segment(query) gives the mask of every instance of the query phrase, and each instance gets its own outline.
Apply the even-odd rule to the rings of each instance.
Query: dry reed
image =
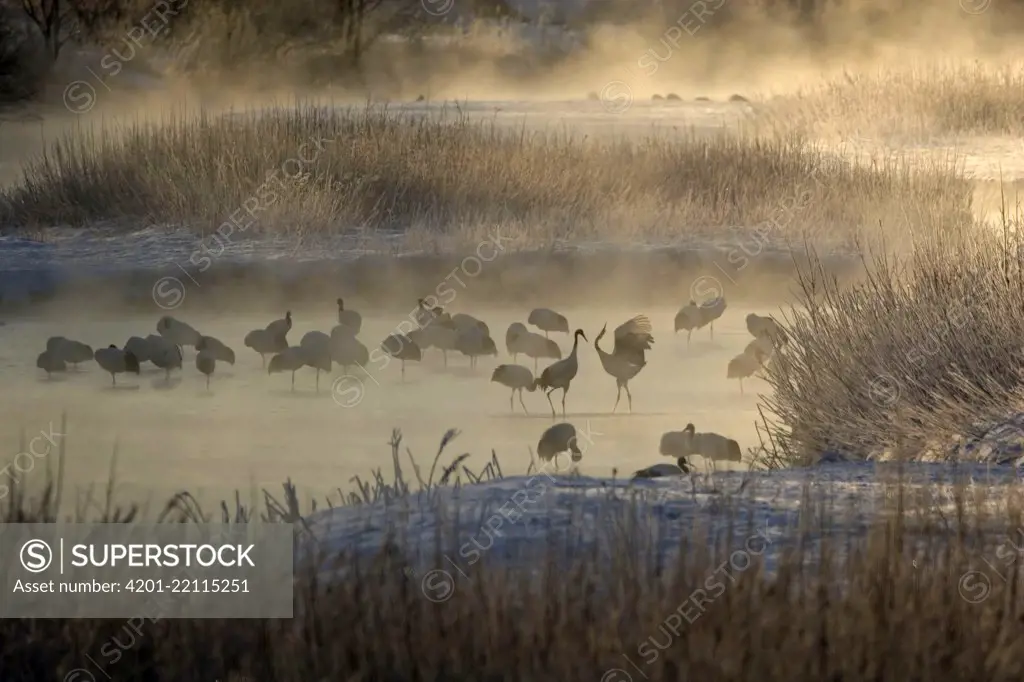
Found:
[[[846,142],[863,136],[878,137],[895,149],[908,144],[955,144],[959,138],[971,135],[1002,135],[1018,137],[1024,132],[1024,74],[1019,63],[937,62],[932,61],[868,72],[847,73],[824,84],[769,101],[754,118],[765,127],[837,136]]]
[[[557,240],[672,241],[685,245],[713,241],[763,225],[776,246],[810,240],[823,248],[847,246],[882,222],[890,233],[907,232],[911,217],[921,229],[937,229],[970,219],[970,184],[951,167],[913,170],[895,163],[865,167],[852,164],[789,135],[757,139],[742,131],[709,135],[693,132],[641,139],[582,138],[558,133],[514,129],[451,111],[418,116],[374,108],[347,110],[301,105],[294,108],[226,115],[171,116],[162,124],[141,123],[77,131],[53,141],[44,155],[25,164],[23,181],[0,194],[0,222],[17,225],[92,224],[109,220],[135,229],[151,223],[180,224],[208,235],[233,215],[253,233],[401,233],[420,243],[471,243],[498,226],[522,249],[549,246]],[[272,171],[295,177],[273,182],[274,196],[258,189]],[[241,208],[254,196],[262,197],[254,223]],[[801,208],[780,220],[780,213],[798,203]],[[318,154],[308,144],[313,140],[325,140]],[[295,163],[300,154],[310,163]]]
[[[859,458],[888,451],[901,457],[950,457],[957,437],[982,435],[984,427],[1021,409],[1021,338],[1024,332],[1024,260],[1019,219],[1004,213],[1002,230],[951,231],[941,242],[922,236],[910,256],[874,255],[865,259],[867,278],[851,286],[842,286],[816,261],[799,269],[800,301],[785,314],[791,343],[766,372],[773,391],[764,398],[765,412],[778,428],[768,427],[792,464],[808,462],[826,449]]]

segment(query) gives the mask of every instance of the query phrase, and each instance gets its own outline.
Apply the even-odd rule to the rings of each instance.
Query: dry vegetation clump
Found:
[[[76,668],[121,679],[153,682],[204,679],[303,682],[311,680],[567,680],[711,679],[789,682],[868,679],[894,682],[1021,679],[1019,651],[1024,642],[1017,562],[1004,551],[1017,536],[1011,522],[1020,519],[1018,502],[1008,500],[998,513],[1000,522],[967,515],[961,505],[951,521],[931,515],[912,522],[896,500],[891,518],[877,521],[863,537],[836,537],[829,532],[836,513],[825,504],[805,498],[803,527],[770,530],[740,525],[713,534],[698,526],[680,546],[676,560],[661,562],[640,540],[652,532],[640,506],[617,523],[606,552],[573,549],[571,539],[547,546],[548,560],[524,568],[488,552],[449,591],[411,558],[417,549],[391,541],[376,557],[341,556],[347,578],[328,585],[298,571],[296,617],[291,620],[3,620],[0,626],[0,660],[6,681],[25,682],[64,676]],[[35,507],[14,496],[3,521],[53,520],[49,498]],[[445,541],[438,537],[431,566],[444,568]],[[229,514],[225,505],[224,522],[246,520],[247,513]]]
[[[1019,63],[992,66],[979,62],[932,63],[901,68],[884,69],[871,73],[848,73],[824,85],[769,102],[755,118],[762,126],[837,134],[843,139],[853,135],[879,136],[894,145],[940,141],[953,142],[949,138],[959,135],[1009,135],[1018,137],[1024,133],[1024,71]]]
[[[807,239],[826,246],[852,245],[856,237],[883,220],[886,230],[901,231],[908,215],[923,229],[941,230],[970,218],[970,185],[950,167],[915,171],[895,163],[866,167],[849,164],[790,135],[759,139],[741,133],[634,140],[585,138],[507,128],[461,114],[401,115],[384,109],[344,110],[302,106],[260,113],[172,118],[162,125],[138,124],[81,131],[54,141],[43,156],[25,164],[23,181],[0,195],[8,207],[0,220],[20,225],[84,224],[125,219],[135,228],[140,220],[189,225],[198,232],[210,233],[234,214],[249,224],[243,205],[259,205],[254,231],[306,234],[360,230],[466,236],[468,241],[501,225],[504,234],[520,235],[524,246],[577,238],[691,240],[722,237],[723,230],[765,224],[769,240],[780,244]],[[313,140],[323,140],[322,151],[314,154]],[[279,179],[263,184],[273,171]]]
[[[769,367],[768,379],[774,391],[763,400],[775,426],[768,427],[791,463],[801,463],[827,449],[861,457],[893,448],[900,456],[948,457],[957,436],[981,435],[977,428],[987,420],[1004,418],[1021,407],[1024,319],[1024,252],[1018,220],[1005,219],[1002,234],[982,229],[950,234],[942,242],[922,237],[912,255],[906,257],[878,256],[864,260],[869,273],[865,281],[843,288],[816,262],[800,271],[800,303],[786,315],[792,344]]]

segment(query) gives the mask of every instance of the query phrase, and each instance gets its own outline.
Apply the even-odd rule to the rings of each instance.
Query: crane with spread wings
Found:
[[[632,412],[632,399],[628,384],[647,364],[645,354],[653,346],[652,326],[649,319],[644,315],[637,315],[615,329],[613,335],[614,341],[613,352],[607,353],[600,346],[600,341],[606,332],[606,324],[595,339],[594,345],[605,371],[616,379],[617,396],[613,412],[614,413],[620,400],[622,390],[626,391],[630,412]]]

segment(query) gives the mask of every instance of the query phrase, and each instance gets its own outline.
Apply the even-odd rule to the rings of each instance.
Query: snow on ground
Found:
[[[192,255],[205,245],[219,265],[240,264],[272,270],[284,280],[297,275],[312,262],[334,261],[343,263],[367,254],[388,249],[389,236],[381,234],[375,237],[373,250],[363,247],[357,238],[342,236],[324,240],[267,235],[223,241],[202,240],[189,230],[160,226],[141,226],[137,230],[50,228],[42,231],[43,241],[13,235],[0,236],[0,303],[19,304],[35,298],[48,298],[55,295],[58,288],[85,279],[95,281],[132,272],[170,273],[188,282],[188,274],[182,270],[197,271],[192,261],[203,262]],[[144,299],[152,295],[152,284],[160,274],[142,278],[139,291],[129,293],[128,298]]]
[[[0,305],[22,305],[31,301],[49,299],[76,283],[108,283],[121,289],[126,301],[151,302],[154,281],[163,276],[174,277],[190,288],[196,284],[196,277],[209,283],[211,275],[200,275],[194,263],[216,262],[216,274],[223,275],[236,266],[262,279],[275,278],[284,285],[310,275],[314,268],[318,274],[345,281],[345,266],[358,258],[412,256],[426,253],[404,248],[401,234],[374,233],[372,239],[353,234],[316,237],[268,236],[235,236],[229,241],[213,236],[202,239],[184,229],[160,226],[141,226],[137,230],[50,228],[41,231],[41,240],[12,235],[0,237]],[[687,233],[670,240],[620,243],[593,241],[558,241],[542,251],[584,255],[602,253],[632,254],[671,253],[722,263],[738,245],[748,243],[750,231],[740,227],[718,228],[720,236],[713,242]],[[790,268],[792,259],[780,236],[762,243],[757,264],[777,263]],[[835,265],[857,266],[856,256],[836,251],[832,254],[818,253]],[[699,233],[706,234],[713,230],[704,226]]]
[[[684,538],[699,545],[723,540],[731,530],[733,548],[764,556],[766,570],[773,570],[781,551],[799,543],[803,496],[833,512],[832,523],[823,533],[812,525],[812,550],[828,535],[836,540],[840,550],[847,540],[863,537],[871,520],[892,509],[899,472],[895,467],[859,462],[766,472],[732,472],[639,481],[567,475],[548,467],[531,476],[515,476],[500,481],[457,488],[437,488],[390,502],[320,511],[308,517],[307,549],[320,551],[321,570],[328,574],[338,569],[329,560],[341,552],[372,558],[389,540],[406,552],[427,596],[446,598],[445,583],[452,589],[472,580],[475,565],[488,558],[526,568],[553,549],[581,557],[594,550],[603,555],[617,533],[635,533],[638,527],[650,532],[631,536],[639,551],[649,551],[661,560],[672,561]],[[969,500],[976,495],[989,499],[983,509],[997,516],[1009,490],[1020,491],[1018,473],[1010,467],[911,464],[902,468],[904,498],[909,509],[939,510],[955,518],[957,483],[962,484]],[[996,522],[986,525],[986,547],[1006,542],[1005,530]],[[921,537],[918,559],[928,560]],[[441,537],[441,556],[435,553]]]

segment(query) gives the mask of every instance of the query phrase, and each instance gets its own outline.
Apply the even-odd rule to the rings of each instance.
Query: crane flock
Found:
[[[85,343],[63,337],[50,337],[35,364],[49,376],[93,359],[109,374],[115,386],[118,374],[140,373],[140,366],[147,362],[164,371],[169,381],[171,371],[184,369],[184,347],[196,350],[195,368],[206,377],[207,389],[219,363],[236,364],[235,351],[218,338],[204,335],[185,322],[168,315],[157,320],[156,334],[129,337],[121,348],[113,344],[95,351]],[[526,324],[514,321],[505,332],[505,349],[515,362],[521,354],[533,360],[533,371],[521,364],[498,364],[489,379],[510,389],[510,409],[515,412],[514,399],[517,395],[524,412],[529,414],[521,394],[543,389],[554,417],[558,416],[551,395],[560,388],[563,418],[566,413],[566,398],[579,369],[580,340],[590,343],[583,329],[574,330],[572,349],[565,358],[550,333],[571,333],[567,317],[545,307],[530,311]],[[267,374],[290,373],[293,391],[297,371],[307,367],[316,370],[316,388],[319,392],[320,373],[330,374],[334,366],[366,368],[372,352],[358,337],[362,329],[362,316],[337,299],[337,324],[329,332],[309,331],[294,345],[287,339],[293,325],[291,310],[283,317],[244,335],[243,345],[259,354]],[[430,307],[420,298],[413,316],[417,326],[405,333],[396,330],[381,342],[377,351],[400,361],[403,381],[407,362],[421,362],[427,350],[438,349],[447,368],[449,353],[457,352],[469,358],[472,369],[480,356],[498,356],[498,349],[487,323],[466,313],[450,314],[438,306]],[[617,392],[612,412],[616,411],[625,391],[629,412],[633,412],[629,383],[647,366],[647,356],[654,344],[653,327],[647,315],[637,315],[612,330],[609,351],[600,345],[608,332],[606,323],[592,342],[605,372],[615,380]],[[727,363],[726,378],[739,380],[742,395],[743,380],[765,369],[775,354],[789,342],[784,329],[774,318],[750,313],[745,321],[752,338],[745,350]],[[688,346],[693,332],[708,325],[713,339],[713,325],[727,307],[723,296],[698,304],[691,300],[675,315],[675,332],[686,330]],[[538,373],[539,361],[553,361]],[[530,331],[527,323],[544,333]]]
[[[117,386],[117,374],[140,374],[142,364],[147,362],[164,371],[169,382],[172,369],[183,370],[185,348],[193,348],[195,369],[205,377],[207,391],[220,363],[235,365],[235,351],[218,338],[204,335],[187,323],[168,315],[157,320],[156,334],[129,337],[121,348],[114,344],[94,350],[87,344],[63,337],[51,337],[35,363],[48,377],[94,359]],[[505,332],[505,349],[515,362],[520,354],[533,359],[533,369],[513,362],[496,366],[489,380],[511,389],[509,405],[512,412],[517,394],[524,413],[528,413],[522,392],[544,391],[554,420],[558,415],[551,395],[561,388],[562,417],[566,416],[566,398],[579,369],[580,340],[590,342],[582,328],[572,331],[572,349],[565,357],[550,333],[571,333],[568,318],[550,309],[538,308],[529,313],[526,324],[514,321]],[[367,368],[372,352],[358,337],[362,330],[362,316],[337,299],[337,323],[329,332],[309,331],[294,345],[287,338],[293,327],[292,312],[244,335],[244,346],[259,354],[267,374],[291,373],[291,391],[295,390],[296,372],[307,367],[315,370],[317,392],[321,373],[330,374],[334,366]],[[449,353],[457,352],[468,357],[473,368],[480,356],[499,355],[488,324],[466,313],[451,314],[439,307],[428,307],[421,298],[412,316],[416,328],[390,334],[373,350],[400,361],[403,382],[407,362],[420,362],[428,349],[440,350],[446,368]],[[592,342],[604,371],[615,380],[617,392],[612,412],[616,411],[624,391],[632,414],[632,395],[628,384],[648,365],[647,356],[654,344],[651,320],[641,313],[614,328],[606,348],[601,345],[609,330],[606,323]],[[715,460],[740,461],[737,442],[715,434],[698,434],[691,423],[683,432],[666,432],[661,441],[661,454],[678,458],[678,465],[659,465],[636,473],[642,478],[689,471],[686,458],[696,453]],[[729,361],[725,377],[741,381],[763,370],[789,340],[784,329],[774,318],[750,313],[745,323],[752,339],[741,354]],[[713,339],[713,324],[725,312],[726,300],[721,296],[699,304],[691,299],[674,317],[675,332],[686,331],[688,347],[694,332],[708,325]],[[571,451],[575,462],[580,458],[571,424],[563,423],[548,429],[537,450],[542,459],[550,460],[560,452]],[[554,361],[537,373],[539,361]],[[529,324],[544,334],[529,330]]]

